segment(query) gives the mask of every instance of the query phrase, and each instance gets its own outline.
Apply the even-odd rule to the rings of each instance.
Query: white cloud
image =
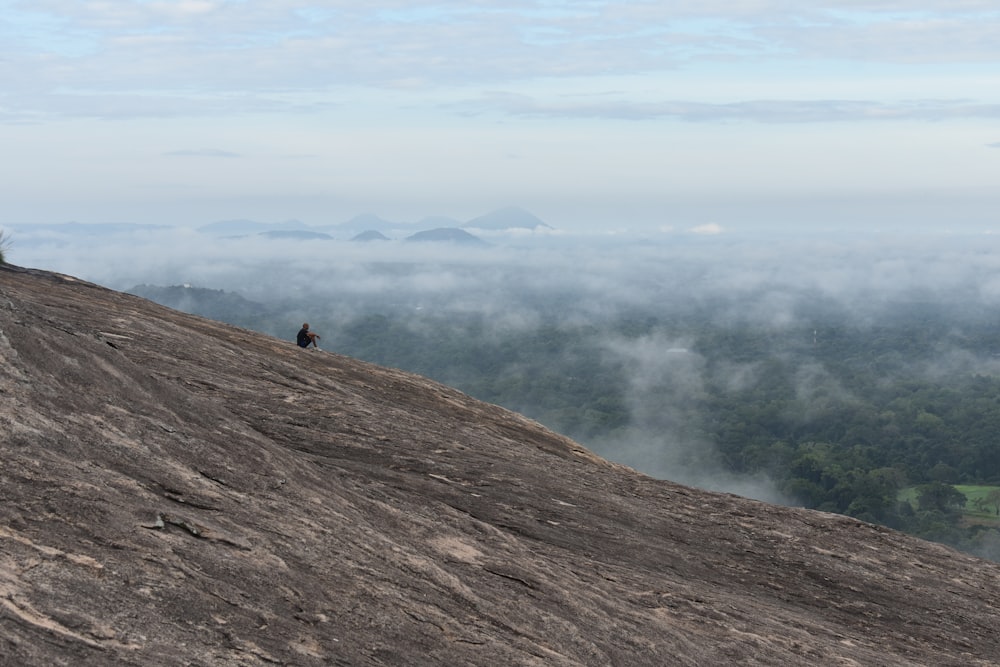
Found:
[[[718,223],[707,223],[690,228],[691,233],[702,235],[720,235],[724,230]]]
[[[23,85],[49,94],[22,97],[17,85],[8,90],[10,104],[49,111],[59,107],[61,87],[121,94],[159,90],[231,92],[315,91],[353,85],[421,91],[443,86],[493,86],[534,80],[654,75],[668,81],[675,72],[706,67],[711,78],[723,67],[755,62],[765,69],[782,62],[797,68],[809,60],[877,63],[922,61],[928,63],[997,62],[1000,17],[974,2],[950,5],[923,3],[910,12],[888,2],[861,10],[847,3],[820,8],[784,2],[670,4],[597,2],[558,8],[549,3],[375,2],[348,7],[338,2],[267,1],[89,2],[44,0],[18,3],[8,14],[10,43],[0,53],[11,74],[28,74]],[[651,107],[627,99],[581,113],[627,117],[703,114],[696,102],[659,102]],[[714,108],[722,118],[749,112]],[[535,113],[559,111],[544,101]],[[793,119],[804,111],[785,109]],[[67,50],[67,39],[78,45]]]
[[[343,3],[250,0],[245,2],[79,2],[64,0],[17,3],[7,17],[14,28],[32,27],[6,55],[50,81],[70,72],[81,86],[115,89],[139,84],[138,72],[155,73],[157,85],[175,87],[185,80],[197,86],[306,89],[321,85],[360,83],[377,86],[396,81],[426,81],[428,85],[505,82],[537,77],[596,76],[612,71],[618,75],[669,71],[699,63],[769,59],[871,62],[996,62],[1000,16],[977,4],[921,3],[910,12],[886,2],[863,11],[848,3],[820,8],[784,2],[670,4],[655,2],[596,2],[556,10],[550,3],[374,2],[347,7]],[[93,45],[88,56],[62,57],[57,46],[69,34]],[[55,55],[47,60],[35,57],[42,54]]]

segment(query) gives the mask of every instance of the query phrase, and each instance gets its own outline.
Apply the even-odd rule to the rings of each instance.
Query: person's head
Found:
[[[305,329],[309,329],[309,324],[307,323],[303,323],[302,328]]]

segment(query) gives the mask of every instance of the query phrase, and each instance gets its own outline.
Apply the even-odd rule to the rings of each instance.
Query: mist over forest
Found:
[[[1000,429],[1000,259],[990,235],[876,233],[772,234],[668,232],[642,235],[566,234],[554,231],[481,233],[484,245],[243,236],[215,237],[194,229],[123,227],[104,233],[69,233],[64,229],[16,229],[8,259],[11,263],[54,270],[292,341],[301,323],[308,320],[327,350],[419,373],[527,415],[610,458],[656,477],[771,501],[851,514],[994,557],[1000,553],[1000,534],[988,523],[973,530],[957,520],[957,502],[932,485],[1000,484],[1000,459],[995,440]],[[910,487],[925,489],[919,501],[898,503],[898,495]]]

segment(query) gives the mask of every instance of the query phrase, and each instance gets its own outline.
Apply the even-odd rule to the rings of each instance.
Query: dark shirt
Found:
[[[304,328],[301,328],[297,335],[297,344],[301,347],[308,347],[311,341],[308,330]]]

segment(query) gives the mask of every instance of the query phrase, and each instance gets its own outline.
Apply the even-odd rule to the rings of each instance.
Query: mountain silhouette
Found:
[[[367,230],[356,235],[349,240],[354,241],[363,242],[376,241],[383,241],[390,240],[387,236],[376,230]]]
[[[288,339],[278,339],[180,312],[64,275],[5,265],[0,267],[0,665],[240,665],[990,665],[1000,663],[1000,565],[848,517],[773,505],[657,480],[603,459],[533,421],[421,377],[293,344],[300,322],[290,322]]]
[[[438,228],[414,233],[403,240],[410,242],[443,242],[456,244],[473,245],[486,245],[486,242],[472,234],[462,229],[456,228]]]
[[[463,225],[464,228],[470,228],[497,231],[516,229],[553,229],[535,215],[519,207],[506,207],[472,219]]]
[[[372,230],[378,231],[384,233],[385,231],[400,226],[395,223],[391,222],[372,213],[365,213],[356,215],[350,219],[340,224],[324,227],[325,231],[338,232],[348,237]]]

